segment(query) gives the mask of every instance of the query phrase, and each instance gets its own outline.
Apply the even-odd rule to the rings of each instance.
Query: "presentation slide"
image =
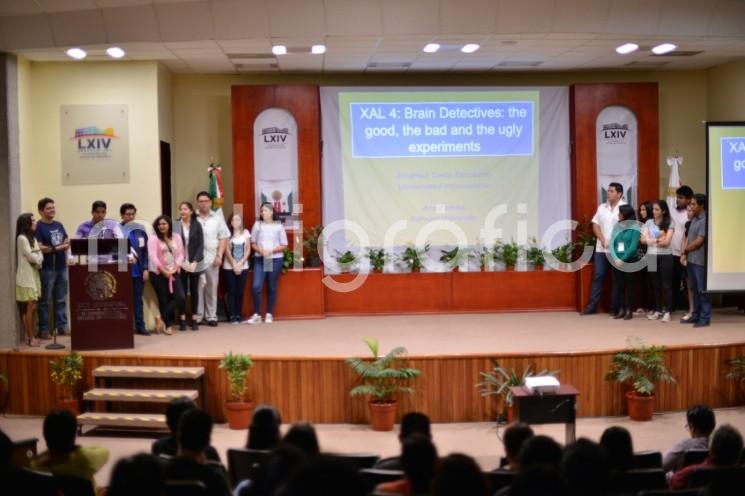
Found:
[[[474,247],[490,237],[483,230],[495,228],[505,242],[533,236],[541,238],[543,220],[552,220],[554,213],[542,218],[541,211],[551,210],[556,214],[569,214],[567,101],[565,88],[453,89],[412,88],[400,89],[322,88],[322,117],[324,144],[324,224],[340,219],[352,221],[363,228],[368,235],[370,246],[383,246],[387,233],[395,230],[394,247],[414,244],[418,234],[425,230],[427,243],[435,247],[456,245],[458,236]],[[453,229],[432,228],[435,221],[445,221]],[[347,245],[358,246],[356,238],[348,236]],[[545,137],[542,121],[544,114],[549,127]],[[542,205],[544,193],[553,206]],[[550,171],[542,177],[544,168]]]
[[[707,291],[745,291],[745,257],[743,251],[742,217],[745,210],[745,121],[736,123],[708,123],[707,127],[709,208],[708,215],[707,234],[708,263],[707,270]]]

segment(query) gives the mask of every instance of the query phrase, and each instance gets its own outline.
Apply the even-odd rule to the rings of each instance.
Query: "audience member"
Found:
[[[67,294],[68,290],[67,277],[67,252],[70,246],[69,237],[63,225],[54,219],[56,215],[56,207],[53,199],[47,197],[40,199],[37,206],[41,218],[36,227],[35,235],[44,257],[40,273],[41,285],[41,297],[38,304],[38,320],[37,325],[40,339],[49,339],[49,300],[54,299],[54,323],[57,335],[65,335],[67,327]]]
[[[170,457],[177,456],[178,452],[178,444],[177,442],[178,428],[181,416],[186,412],[196,408],[196,404],[189,398],[183,396],[172,400],[167,405],[165,413],[167,425],[170,431],[170,435],[159,439],[154,442],[151,447],[151,452],[154,456],[165,455]],[[216,449],[210,445],[205,450],[205,455],[208,460],[219,462],[221,461],[218,453]]]
[[[0,481],[2,481],[3,496],[58,496],[58,492],[53,479],[49,474],[41,474],[37,472],[23,468],[13,466],[12,459],[14,448],[13,443],[7,435],[0,429]]]
[[[486,478],[474,459],[469,456],[457,453],[448,455],[440,460],[436,467],[432,493],[435,496],[486,496],[488,493],[488,487]]]
[[[204,257],[204,238],[201,223],[196,220],[196,216],[191,202],[180,202],[179,209],[180,218],[174,222],[174,233],[179,234],[184,244],[184,259],[181,266],[180,276],[183,289],[190,300],[190,308],[192,316],[190,327],[192,331],[197,331],[199,323],[195,317],[199,303],[199,283],[202,272],[198,268]],[[179,330],[184,332],[187,328],[186,315],[186,298],[180,310]]]
[[[201,224],[203,235],[203,260],[197,264],[196,271],[201,273],[199,284],[199,294],[195,320],[199,321],[202,316],[210,327],[217,327],[217,295],[220,269],[230,233],[224,219],[221,210],[212,212],[212,198],[208,192],[202,190],[196,196],[198,211],[197,221]]]
[[[563,476],[568,494],[575,496],[600,496],[607,493],[609,487],[611,474],[606,451],[602,446],[585,438],[581,438],[565,448],[561,463],[561,472]]]
[[[516,423],[508,426],[504,433],[503,442],[507,463],[506,467],[500,467],[512,472],[519,472],[519,467],[518,456],[525,441],[534,436],[534,432],[530,426],[524,423]]]
[[[267,405],[260,405],[254,411],[249,429],[246,448],[260,450],[271,450],[280,442],[280,432],[281,418],[279,413],[273,406]]]
[[[689,229],[685,250],[681,257],[681,263],[685,264],[689,274],[693,288],[693,299],[694,303],[691,318],[687,320],[682,320],[681,323],[692,323],[696,327],[705,327],[710,325],[711,313],[711,297],[706,291],[705,285],[706,263],[706,217],[707,197],[703,194],[696,194],[691,202],[694,216]]]
[[[223,471],[207,463],[205,452],[210,443],[213,424],[210,416],[205,412],[199,409],[193,409],[183,413],[180,419],[178,431],[178,455],[166,461],[164,465],[165,469],[166,480],[170,481],[185,480],[202,482],[206,487],[206,496],[230,496],[231,492]]]
[[[116,464],[112,471],[106,496],[162,496],[165,488],[165,477],[163,468],[156,458],[148,454],[142,453],[133,456],[120,459]]]
[[[129,266],[132,279],[133,295],[133,310],[135,329],[135,334],[146,336],[150,335],[145,326],[143,297],[145,284],[149,279],[148,265],[149,267],[147,244],[148,238],[145,227],[135,221],[137,209],[132,203],[125,203],[120,206],[121,229],[129,241],[130,247],[129,252],[134,262]]]
[[[237,485],[234,491],[234,496],[273,496],[285,489],[285,485],[302,469],[309,463],[309,457],[300,449],[286,442],[277,446],[260,465],[254,480],[244,480]]]
[[[429,437],[419,434],[413,434],[403,441],[401,461],[405,478],[399,480],[380,484],[376,488],[376,492],[381,492],[408,496],[412,494],[430,494],[431,487],[438,455],[434,445]]]
[[[536,435],[526,440],[523,444],[518,456],[518,463],[521,471],[529,467],[539,465],[546,465],[558,469],[562,458],[562,448],[556,441],[549,437],[544,435]]]
[[[513,496],[563,496],[567,495],[561,475],[557,469],[543,465],[538,465],[522,470],[516,474],[514,481],[511,485],[503,491],[496,493],[500,496],[506,495]]]
[[[709,438],[716,425],[715,415],[712,409],[706,405],[699,404],[689,408],[686,413],[686,423],[685,428],[689,431],[690,437],[678,441],[671,449],[664,453],[663,458],[663,469],[667,472],[675,472],[683,468],[684,458],[685,452],[689,450],[702,450],[708,448]]]
[[[419,412],[409,412],[402,417],[398,439],[401,444],[410,436],[415,433],[426,436],[431,439],[431,424],[428,416]],[[381,459],[374,465],[374,468],[386,470],[403,470],[400,456]]]
[[[631,469],[633,465],[634,453],[633,444],[630,432],[626,428],[618,426],[611,426],[602,433],[600,441],[600,445],[604,447],[608,457],[608,463],[612,471],[625,471]]]
[[[23,213],[17,218],[16,227],[16,263],[15,286],[15,297],[18,307],[23,328],[25,332],[25,343],[31,347],[38,347],[39,344],[34,337],[34,316],[36,312],[37,303],[41,295],[41,286],[39,270],[43,262],[43,255],[35,236],[37,222],[32,213]]]
[[[281,440],[282,444],[289,444],[296,447],[305,453],[309,457],[315,456],[320,454],[320,449],[316,431],[312,424],[308,423],[294,423]]]
[[[58,475],[74,476],[89,480],[95,488],[95,480],[94,476],[98,471],[109,459],[109,450],[103,447],[81,446],[76,445],[77,420],[74,414],[67,410],[55,410],[46,416],[43,423],[43,434],[47,447],[47,451],[41,454],[32,465],[36,469]]]
[[[321,455],[311,460],[296,472],[284,489],[275,494],[282,496],[362,496],[366,494],[364,482],[356,467],[342,460],[327,456]]]
[[[691,474],[698,468],[705,467],[724,468],[733,467],[738,464],[743,448],[743,439],[740,433],[732,425],[725,424],[716,429],[712,437],[708,456],[703,463],[686,467],[675,473],[670,481],[670,488],[674,490],[684,489],[689,487]]]

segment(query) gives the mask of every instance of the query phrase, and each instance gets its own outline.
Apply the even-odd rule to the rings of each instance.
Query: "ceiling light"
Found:
[[[87,54],[83,49],[79,48],[71,48],[66,51],[67,55],[72,58],[77,60],[81,60],[85,58]]]
[[[317,44],[319,45],[313,45],[311,48],[311,53],[314,54],[324,54],[326,51],[326,46],[321,44]]]
[[[617,53],[622,55],[631,53],[637,50],[639,47],[637,44],[633,43],[627,43],[617,47],[616,50]]]
[[[287,47],[283,45],[274,45],[272,48],[272,53],[275,55],[283,55],[287,53]]]
[[[668,53],[676,49],[677,47],[676,45],[669,43],[663,43],[652,48],[652,52],[657,55],[660,55]]]
[[[476,51],[480,48],[480,45],[471,43],[464,45],[460,50],[464,53],[472,53]]]
[[[124,57],[125,53],[125,51],[119,47],[114,46],[106,49],[106,53],[111,57],[117,59]]]
[[[434,43],[428,43],[423,49],[424,52],[429,53],[433,53],[437,52],[440,48],[440,44]]]

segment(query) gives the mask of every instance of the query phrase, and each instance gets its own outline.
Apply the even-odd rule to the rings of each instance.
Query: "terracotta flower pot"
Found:
[[[250,402],[225,402],[225,412],[229,428],[236,430],[243,430],[247,429],[250,423],[251,416],[253,409],[253,402],[249,401]]]
[[[72,412],[76,416],[80,415],[80,405],[79,400],[72,398],[65,398],[57,398],[55,404],[55,408],[61,410],[68,410]]]
[[[397,403],[395,401],[390,403],[380,403],[368,402],[370,412],[371,426],[374,431],[392,431],[394,426],[397,407]]]
[[[631,420],[640,421],[650,421],[653,417],[655,395],[647,396],[643,396],[639,395],[633,391],[626,392],[628,412]]]

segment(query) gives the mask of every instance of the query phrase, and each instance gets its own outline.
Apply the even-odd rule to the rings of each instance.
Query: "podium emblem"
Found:
[[[101,301],[111,299],[116,293],[116,278],[109,272],[102,271],[87,274],[84,285],[88,295],[92,300]]]

